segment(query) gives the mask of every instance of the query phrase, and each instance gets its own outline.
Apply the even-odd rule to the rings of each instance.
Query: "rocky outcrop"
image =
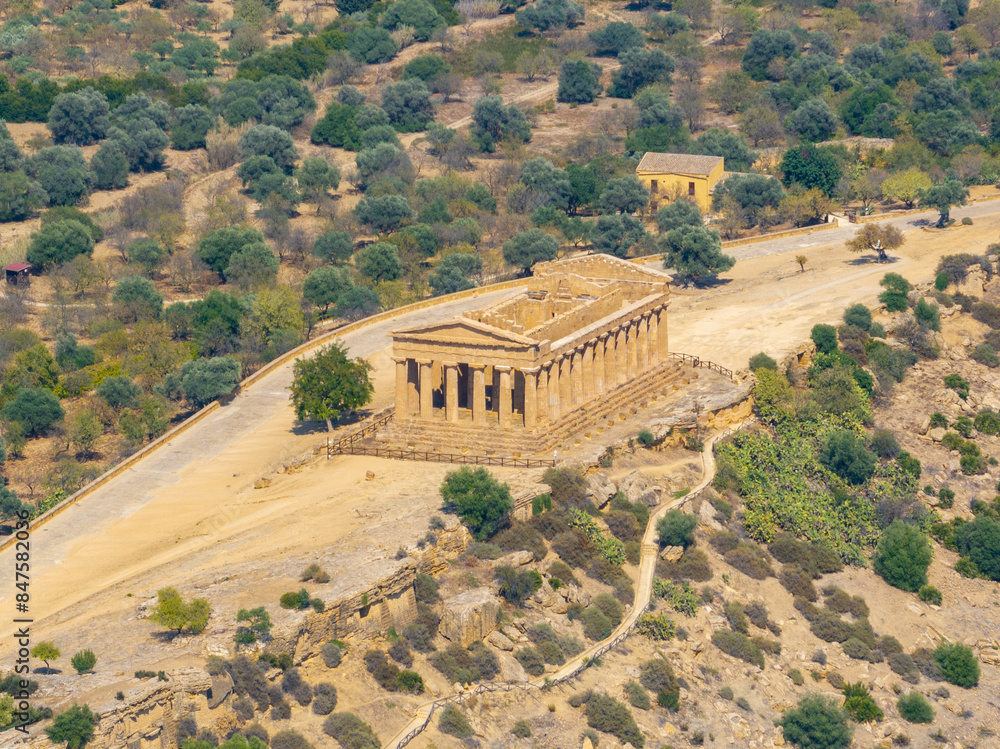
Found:
[[[533,559],[531,551],[520,550],[504,555],[490,563],[493,569],[506,566],[515,568],[527,565],[531,563]]]
[[[659,503],[659,495],[655,488],[649,484],[646,478],[637,470],[630,473],[619,483],[618,490],[632,503],[640,502],[650,507],[656,507]]]
[[[452,642],[467,647],[475,642],[484,640],[495,629],[500,608],[500,601],[486,586],[467,591],[444,601],[439,631],[442,636]]]
[[[604,473],[594,473],[588,477],[591,493],[594,499],[594,503],[599,509],[605,507],[612,497],[616,494],[618,490],[614,483]]]

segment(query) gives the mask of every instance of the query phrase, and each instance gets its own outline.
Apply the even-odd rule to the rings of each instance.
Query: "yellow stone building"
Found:
[[[711,209],[711,191],[724,173],[724,158],[716,156],[646,152],[636,169],[637,178],[650,189],[651,201],[654,206],[680,198],[685,198],[693,201],[704,214]]]

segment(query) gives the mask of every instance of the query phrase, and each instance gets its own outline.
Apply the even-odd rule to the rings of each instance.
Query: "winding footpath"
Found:
[[[714,477],[716,465],[714,454],[715,443],[756,420],[752,417],[714,436],[707,441],[702,451],[703,473],[701,481],[685,496],[661,504],[650,517],[643,536],[634,603],[630,611],[609,637],[595,644],[570,660],[554,673],[523,682],[497,682],[470,689],[428,702],[420,706],[412,720],[384,745],[382,749],[401,749],[428,726],[436,709],[453,702],[460,702],[475,691],[502,691],[513,688],[540,689],[566,681],[585,669],[591,660],[602,655],[631,633],[639,618],[646,610],[651,599],[659,548],[655,524],[669,511],[680,507],[698,496],[710,483]]]

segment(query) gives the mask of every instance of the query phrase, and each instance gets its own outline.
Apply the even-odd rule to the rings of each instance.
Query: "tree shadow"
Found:
[[[33,670],[33,673],[43,675],[54,675],[61,674],[62,670],[57,668],[41,666]]]
[[[338,431],[343,428],[357,425],[374,414],[374,410],[362,409],[349,416],[345,416],[333,422],[334,431],[328,433],[325,422],[312,420],[297,421],[291,430],[293,434],[300,436],[321,434],[339,438]]]
[[[852,266],[874,265],[881,266],[890,266],[900,261],[900,257],[890,256],[884,261],[879,261],[877,255],[867,254],[863,254],[862,256],[853,258],[844,262],[846,264]]]

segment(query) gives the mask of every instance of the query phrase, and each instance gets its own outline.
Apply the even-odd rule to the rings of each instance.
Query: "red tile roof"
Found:
[[[4,271],[21,272],[31,268],[31,265],[27,263],[13,263],[4,267]]]
[[[650,172],[695,175],[709,175],[715,167],[724,160],[719,156],[646,152],[636,169],[637,172]]]

